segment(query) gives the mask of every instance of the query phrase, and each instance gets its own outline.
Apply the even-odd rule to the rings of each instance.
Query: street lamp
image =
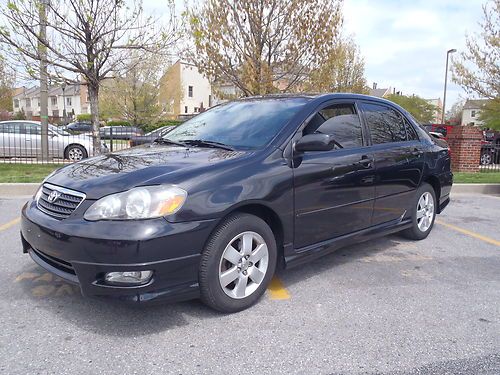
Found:
[[[446,60],[445,81],[444,86],[443,105],[441,121],[441,124],[444,124],[445,120],[446,99],[447,85],[447,79],[449,60],[449,55],[456,52],[458,50],[454,49],[451,49],[447,51]]]

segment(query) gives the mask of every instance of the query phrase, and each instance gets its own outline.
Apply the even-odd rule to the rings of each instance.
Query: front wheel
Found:
[[[69,145],[66,151],[66,158],[73,162],[81,161],[82,160],[88,157],[87,152],[83,146],[77,145]]]
[[[417,190],[412,207],[412,226],[403,232],[404,236],[410,239],[417,240],[421,240],[427,237],[431,231],[434,223],[437,205],[435,192],[432,186],[427,183],[423,183],[421,187]]]
[[[199,272],[199,281],[202,301],[209,306],[219,311],[228,313],[235,312],[245,309],[256,303],[265,291],[274,273],[276,267],[277,251],[275,238],[272,231],[265,221],[255,216],[243,213],[237,213],[224,220],[211,235],[203,252]]]

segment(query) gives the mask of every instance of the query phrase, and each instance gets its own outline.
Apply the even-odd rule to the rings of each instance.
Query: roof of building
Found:
[[[40,96],[40,87],[35,86],[28,88],[24,88],[24,90],[20,90],[13,98],[35,98]],[[64,92],[64,96],[69,96],[80,95],[80,84],[71,84],[66,86]],[[63,92],[62,88],[59,84],[58,86],[53,86],[49,87],[48,92],[48,96],[62,96]]]
[[[479,109],[490,100],[488,99],[468,99],[465,103],[463,107],[463,109]]]
[[[370,91],[369,95],[372,96],[378,97],[382,97],[386,94],[389,89],[390,88],[371,88]]]

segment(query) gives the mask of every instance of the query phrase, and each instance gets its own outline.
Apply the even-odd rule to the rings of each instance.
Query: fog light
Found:
[[[125,272],[114,272],[106,273],[105,277],[105,281],[108,283],[122,284],[137,285],[145,284],[149,282],[152,276],[153,271],[129,271]]]

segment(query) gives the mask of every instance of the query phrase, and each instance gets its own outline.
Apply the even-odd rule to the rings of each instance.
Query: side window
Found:
[[[26,131],[22,134],[36,135],[40,135],[41,133],[41,127],[35,124],[27,123],[24,124],[25,130]]]
[[[25,129],[25,127],[23,123],[16,122],[12,122],[4,125],[4,132],[12,134],[26,134]]]
[[[302,134],[310,134],[317,133],[328,134],[334,137],[335,141],[343,148],[353,148],[363,146],[362,129],[359,117],[353,104],[335,104],[327,107],[317,112],[309,122]]]
[[[415,129],[413,125],[408,122],[408,120],[404,119],[404,122],[407,134],[407,139],[410,141],[415,140],[419,140],[418,136]]]
[[[395,142],[401,142],[407,140],[406,130],[403,118],[398,112],[393,109],[383,105],[368,103],[362,103],[362,108],[366,118],[368,126],[369,127],[373,144],[379,144]]]

